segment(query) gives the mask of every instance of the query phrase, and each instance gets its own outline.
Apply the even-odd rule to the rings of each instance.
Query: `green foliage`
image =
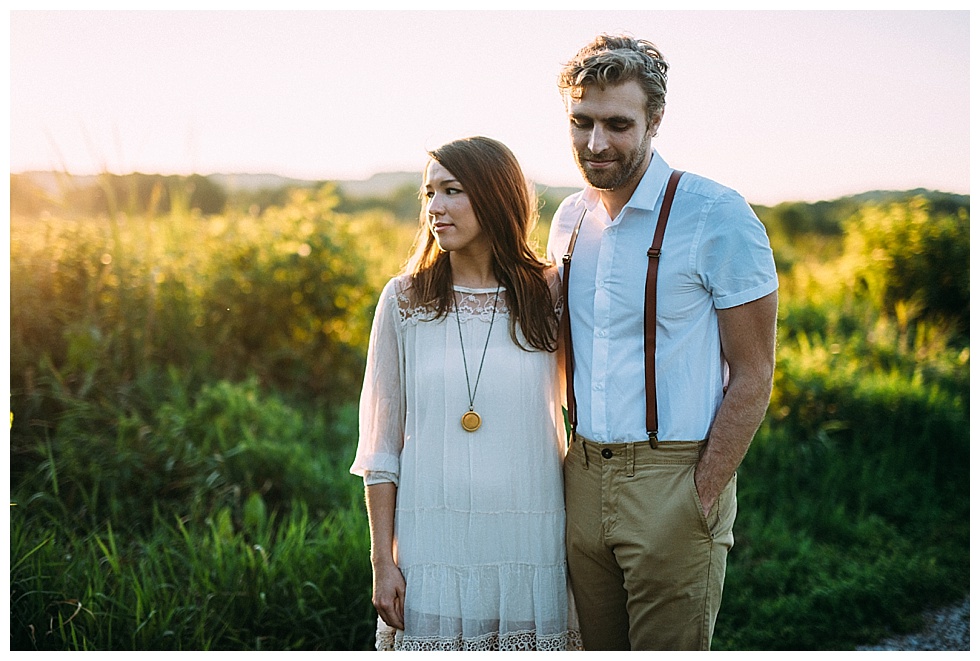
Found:
[[[866,207],[846,223],[845,256],[855,261],[855,287],[869,296],[879,309],[912,319],[923,316],[948,320],[964,331],[969,330],[970,282],[969,205],[951,209],[939,209],[926,198],[916,198],[905,204],[893,204],[884,208]]]
[[[378,291],[406,258],[416,225],[400,221],[391,206],[342,214],[335,189],[302,190],[207,218],[185,196],[161,216],[162,204],[133,205],[123,192],[105,186],[106,216],[47,215],[43,191],[11,223],[11,648],[19,650],[334,650],[371,648],[374,627],[368,535],[360,481],[348,474],[357,434],[357,400],[369,326]],[[769,414],[739,472],[739,517],[714,647],[729,650],[847,649],[914,626],[921,610],[960,598],[969,588],[969,477],[968,202],[952,196],[876,197],[813,205],[783,205],[760,213],[773,238],[781,280],[776,380]],[[536,235],[543,244],[550,215],[545,210]]]
[[[113,399],[142,374],[177,366],[196,384],[220,379],[239,380],[255,373],[264,385],[312,396],[323,404],[349,401],[359,390],[366,340],[383,268],[388,267],[380,221],[358,225],[332,211],[335,199],[328,189],[297,194],[288,207],[268,209],[263,215],[202,218],[192,214],[148,218],[114,216],[107,220],[11,219],[11,372],[15,434],[26,433],[26,420],[50,421],[59,414],[51,384],[77,395]]]
[[[121,175],[104,173],[94,177],[77,178],[66,175],[56,177],[57,190],[49,192],[34,183],[29,175],[11,175],[11,213],[32,214],[43,211],[57,213],[69,210],[85,216],[113,215],[121,211],[134,215],[164,213],[185,209],[207,214],[220,213],[224,211],[228,196],[224,188],[201,175],[180,176],[176,175],[167,176],[136,173]]]
[[[889,310],[883,291],[901,291],[913,298],[917,282],[866,257],[886,245],[890,255],[907,251],[932,231],[949,239],[950,261],[934,259],[918,266],[940,285],[936,301],[956,294],[963,261],[955,256],[968,251],[968,233],[952,230],[947,208],[941,213],[914,197],[904,205],[863,206],[843,224],[845,234],[835,260],[823,262],[809,257],[782,274],[776,378],[768,417],[739,471],[739,519],[715,641],[718,649],[801,650],[844,649],[915,629],[921,611],[960,598],[969,588],[969,475],[969,347],[962,327],[937,314],[939,305],[922,305],[914,311],[897,303]],[[859,278],[873,279],[878,289],[854,287]]]
[[[349,439],[357,432],[350,405],[333,413],[304,413],[271,394],[262,394],[255,379],[240,383],[217,382],[192,393],[172,369],[169,382],[153,381],[132,396],[144,402],[146,411],[73,398],[64,400],[61,422],[43,443],[32,446],[22,442],[11,469],[20,493],[50,513],[67,515],[74,525],[89,527],[110,519],[131,529],[149,529],[153,512],[160,508],[188,520],[202,520],[217,508],[227,508],[239,523],[249,498],[257,494],[273,509],[284,511],[296,500],[308,503],[318,516],[350,503],[346,487]]]
[[[378,291],[371,287],[370,264],[359,256],[372,237],[333,212],[336,200],[329,186],[316,194],[297,190],[287,207],[269,209],[258,218],[245,218],[231,224],[225,219],[211,219],[207,238],[217,247],[199,275],[208,286],[201,288],[195,325],[210,339],[212,367],[223,376],[237,381],[254,372],[262,381],[290,393],[298,391],[316,394],[325,401],[349,401],[359,390],[366,340]]]
[[[421,207],[420,196],[421,176],[418,184],[405,184],[398,187],[391,194],[384,196],[374,196],[356,197],[349,195],[340,194],[339,212],[351,214],[358,214],[368,211],[380,211],[388,213],[401,222],[414,225],[418,220]]]
[[[83,533],[65,532],[56,521],[37,516],[30,504],[18,504],[11,514],[11,649],[47,651],[92,650],[367,650],[372,642],[374,620],[369,591],[363,589],[371,580],[368,539],[363,511],[342,509],[314,521],[300,504],[281,520],[262,512],[246,518],[245,528],[235,529],[228,509],[217,509],[207,523],[193,525],[160,516],[155,517],[152,533],[133,540],[107,524]],[[262,503],[257,495],[249,503]]]

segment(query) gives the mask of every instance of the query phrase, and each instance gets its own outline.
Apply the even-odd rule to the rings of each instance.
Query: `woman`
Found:
[[[434,650],[568,649],[578,642],[568,623],[561,460],[566,445],[558,392],[556,358],[559,279],[527,244],[536,214],[520,165],[508,148],[495,140],[477,137],[454,141],[430,153],[422,190],[424,197],[415,251],[403,273],[390,281],[383,290],[375,316],[360,407],[360,440],[351,473],[364,476],[372,546],[373,600],[379,614],[377,649]]]

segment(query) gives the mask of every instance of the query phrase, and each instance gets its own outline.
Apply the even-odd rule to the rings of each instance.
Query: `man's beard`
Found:
[[[616,165],[599,170],[588,168],[587,160],[603,160],[602,154],[595,154],[587,149],[575,152],[576,162],[582,175],[591,187],[601,190],[618,190],[642,176],[639,172],[645,158],[647,149],[645,142],[641,142],[636,148],[619,159]]]

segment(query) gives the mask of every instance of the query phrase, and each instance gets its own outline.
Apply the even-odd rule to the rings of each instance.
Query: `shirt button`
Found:
[[[604,330],[598,330],[597,333],[598,337],[602,338],[606,336],[606,331]]]
[[[601,454],[603,458],[607,459],[611,458],[613,455],[613,451],[607,448],[605,448],[601,450]]]

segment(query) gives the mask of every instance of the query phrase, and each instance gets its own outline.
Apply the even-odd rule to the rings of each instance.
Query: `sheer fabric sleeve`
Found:
[[[545,276],[550,292],[553,305],[553,311],[557,319],[561,317],[564,305],[562,280],[557,267],[551,266],[545,270]]]
[[[545,272],[553,306],[553,311],[557,323],[556,328],[558,333],[556,355],[558,399],[559,403],[565,403],[567,398],[565,375],[565,341],[562,333],[561,320],[564,310],[565,303],[561,275],[556,267],[550,266]]]
[[[359,437],[356,455],[350,473],[364,477],[370,482],[385,481],[398,482],[400,455],[403,447],[405,423],[404,357],[398,301],[397,283],[393,279],[384,288],[375,313],[369,344],[366,367],[359,406]]]

